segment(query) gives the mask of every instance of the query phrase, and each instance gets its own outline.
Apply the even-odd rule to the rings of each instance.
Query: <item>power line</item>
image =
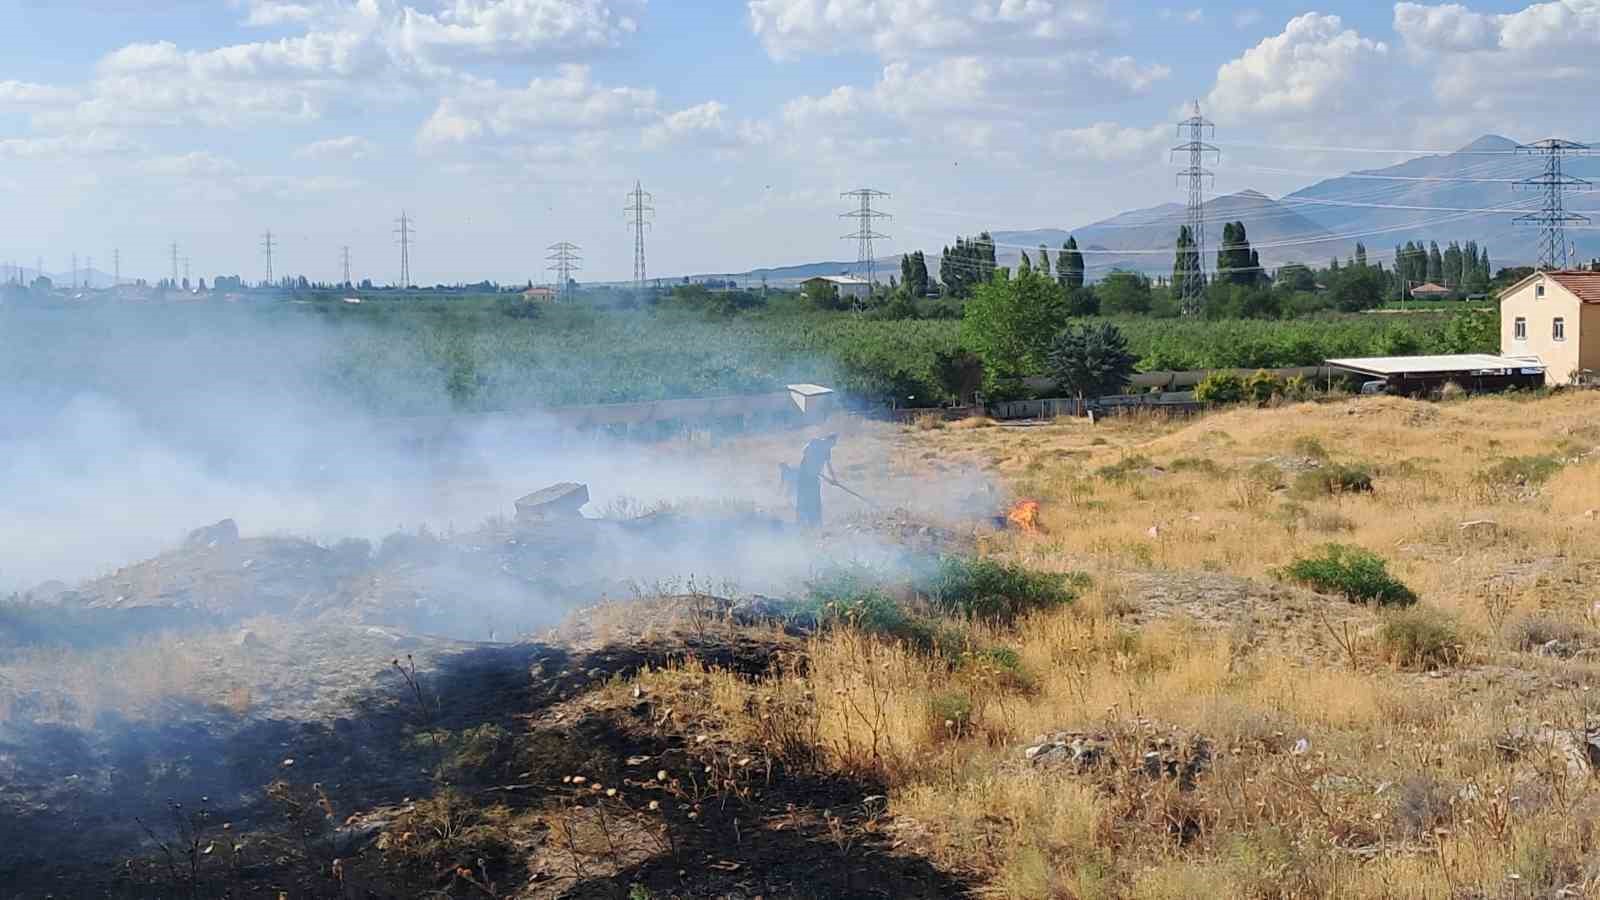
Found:
[[[1570,261],[1565,229],[1569,225],[1583,226],[1590,222],[1589,217],[1564,209],[1564,194],[1566,190],[1586,190],[1590,185],[1590,181],[1563,174],[1562,161],[1566,154],[1583,154],[1589,149],[1587,145],[1563,139],[1552,138],[1517,147],[1519,152],[1543,156],[1545,161],[1544,173],[1521,181],[1521,187],[1544,193],[1542,210],[1517,217],[1514,223],[1539,226],[1540,230],[1538,269],[1566,269]]]
[[[1220,163],[1220,149],[1205,141],[1207,130],[1214,136],[1215,125],[1202,116],[1198,99],[1192,102],[1193,115],[1176,125],[1181,138],[1187,128],[1189,140],[1171,149],[1172,154],[1187,153],[1189,165],[1177,173],[1178,179],[1187,182],[1187,224],[1193,249],[1198,258],[1194,267],[1184,267],[1182,284],[1177,285],[1182,311],[1187,314],[1198,312],[1203,303],[1206,277],[1205,224],[1204,191],[1206,179],[1214,179],[1214,174],[1203,166],[1207,155],[1213,154]]]
[[[626,222],[635,228],[634,282],[636,291],[643,293],[646,280],[646,267],[644,234],[651,223],[654,212],[652,195],[643,191],[640,182],[636,181],[635,189],[628,195],[629,205],[626,209]]]
[[[398,241],[400,248],[400,285],[402,289],[411,287],[411,274],[409,252],[414,222],[403,209],[402,213],[397,222],[395,232],[398,236]]]
[[[570,287],[572,280],[572,274],[580,269],[581,256],[579,255],[580,247],[569,242],[557,242],[546,249],[550,252],[546,259],[551,263],[546,269],[556,273],[558,299],[564,301],[570,299]]]
[[[878,233],[872,228],[875,220],[893,218],[889,214],[872,209],[873,199],[886,199],[891,196],[887,193],[868,188],[841,193],[841,198],[853,198],[859,201],[859,208],[841,214],[841,218],[852,218],[858,221],[858,230],[841,238],[858,242],[857,276],[862,277],[863,272],[870,293],[875,283],[875,265],[874,240],[890,238],[885,234]],[[861,298],[857,296],[855,306],[859,310],[861,306]]]
[[[273,258],[274,240],[270,229],[265,231],[262,242],[262,246],[265,258],[266,276],[266,282],[269,287],[274,283]]]

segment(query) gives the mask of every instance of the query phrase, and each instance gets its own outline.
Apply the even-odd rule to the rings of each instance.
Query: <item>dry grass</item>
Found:
[[[1476,398],[1436,406],[1389,398],[1224,413],[1188,423],[1119,419],[1092,427],[1072,421],[1025,429],[895,431],[899,471],[975,460],[1000,476],[1015,494],[1041,498],[1046,535],[994,537],[987,551],[1049,571],[1090,570],[1096,583],[1074,606],[1032,616],[1008,630],[978,630],[978,642],[1013,649],[1027,685],[842,630],[812,640],[807,670],[753,685],[716,672],[719,715],[752,740],[762,734],[751,696],[795,700],[785,743],[808,746],[825,768],[875,771],[889,781],[891,812],[923,826],[937,862],[984,879],[995,897],[1265,897],[1415,898],[1600,896],[1600,792],[1572,738],[1600,717],[1600,667],[1586,657],[1555,660],[1528,651],[1556,639],[1580,645],[1594,633],[1600,462],[1590,451],[1600,394],[1574,394],[1539,400]],[[1325,597],[1272,606],[1271,572],[1330,539],[1376,552],[1422,599],[1412,611],[1378,613]],[[1193,573],[1250,578],[1262,585],[1246,616],[1154,601],[1134,586]],[[1137,776],[1140,742],[1164,734],[1203,735],[1219,753],[1191,790]],[[1105,734],[1125,764],[1076,774],[1030,767],[1020,753],[1037,735],[1061,731]],[[1285,488],[1311,464],[1364,464],[1373,475],[1373,491],[1290,498]],[[1563,462],[1543,483],[1508,485],[1483,477],[1502,460],[1554,454]],[[1313,656],[1297,650],[1320,642],[1335,652]]]

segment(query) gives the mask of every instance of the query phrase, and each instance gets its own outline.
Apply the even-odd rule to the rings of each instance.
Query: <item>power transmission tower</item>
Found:
[[[398,236],[398,241],[400,248],[400,288],[408,288],[411,283],[409,252],[413,222],[404,210],[397,221],[395,232]]]
[[[172,269],[171,276],[171,285],[175,288],[178,282],[179,263],[178,262],[178,245],[176,241],[170,244],[171,265]]]
[[[274,242],[272,234],[269,228],[264,234],[261,245],[264,253],[265,263],[266,284],[270,287],[274,282],[273,265],[273,256]]]
[[[857,275],[866,279],[869,295],[875,283],[875,256],[873,244],[875,239],[888,239],[889,235],[877,233],[872,227],[875,220],[892,218],[890,214],[872,209],[872,200],[890,198],[888,193],[866,188],[842,193],[840,198],[852,198],[859,202],[858,208],[842,214],[840,218],[852,218],[858,221],[858,230],[841,238],[858,242]],[[855,307],[860,308],[859,296]]]
[[[1516,224],[1537,225],[1540,229],[1538,269],[1566,269],[1570,263],[1569,248],[1565,236],[1566,224],[1582,225],[1590,223],[1589,217],[1566,211],[1563,194],[1567,190],[1583,191],[1591,187],[1589,181],[1562,173],[1562,162],[1565,154],[1582,155],[1590,149],[1587,145],[1568,140],[1552,138],[1517,147],[1518,152],[1542,156],[1545,160],[1544,172],[1539,175],[1518,182],[1519,187],[1543,192],[1545,196],[1541,210],[1513,219]]]
[[[570,299],[570,286],[572,279],[572,274],[580,269],[581,258],[578,246],[569,242],[560,242],[549,246],[547,260],[551,263],[546,269],[556,273],[558,299],[564,301]]]
[[[1206,281],[1205,225],[1204,192],[1207,179],[1214,179],[1214,174],[1205,168],[1206,156],[1211,155],[1220,162],[1220,149],[1206,142],[1207,130],[1214,137],[1214,124],[1202,116],[1198,99],[1192,102],[1192,115],[1176,125],[1181,138],[1187,129],[1188,141],[1173,148],[1172,154],[1188,153],[1188,165],[1177,173],[1178,181],[1188,183],[1187,224],[1198,263],[1192,268],[1185,268],[1181,284],[1173,286],[1179,292],[1181,310],[1187,314],[1197,313],[1202,305]]]
[[[191,276],[191,260],[189,256],[185,255],[183,259],[183,280],[185,285],[189,284]]]
[[[343,279],[344,287],[348,288],[352,285],[350,270],[350,249],[348,245],[342,247]]]
[[[636,291],[642,294],[645,288],[646,276],[645,248],[644,235],[651,222],[654,212],[652,195],[643,191],[640,183],[636,181],[635,189],[628,195],[629,204],[626,209],[627,223],[635,228],[634,282]]]

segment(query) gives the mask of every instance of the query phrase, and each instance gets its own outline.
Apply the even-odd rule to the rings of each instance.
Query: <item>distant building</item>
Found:
[[[1414,299],[1421,300],[1438,300],[1447,299],[1452,296],[1453,290],[1435,283],[1428,282],[1412,288],[1409,295]]]
[[[556,299],[557,293],[554,288],[542,286],[529,287],[520,293],[523,300],[533,302],[552,302]]]
[[[1507,356],[1535,356],[1543,363],[1547,383],[1554,385],[1594,379],[1600,371],[1600,273],[1585,271],[1544,271],[1531,274],[1507,288],[1500,295],[1501,319],[1501,354]]]
[[[820,276],[805,280],[802,285],[808,288],[813,284],[824,283],[831,284],[836,288],[841,299],[857,299],[864,300],[869,298],[871,294],[871,284],[865,279],[855,276],[841,275],[839,276]]]

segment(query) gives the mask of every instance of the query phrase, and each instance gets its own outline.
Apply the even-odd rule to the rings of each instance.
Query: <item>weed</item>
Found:
[[[1087,577],[1080,574],[1034,572],[1014,564],[985,559],[970,559],[948,555],[941,559],[935,574],[919,587],[939,611],[966,618],[1008,624],[1029,612],[1068,604],[1078,596],[1078,591],[1087,585]]]
[[[1311,500],[1321,497],[1355,493],[1370,493],[1373,489],[1373,478],[1370,468],[1361,465],[1330,464],[1298,474],[1290,493],[1298,499]]]
[[[930,697],[928,703],[931,730],[931,734],[947,734],[953,737],[961,737],[970,732],[973,721],[973,701],[965,691],[946,691]]]
[[[1562,460],[1552,455],[1534,455],[1502,458],[1479,476],[1482,482],[1495,487],[1537,486],[1552,477],[1562,466]]]
[[[1171,470],[1175,472],[1195,472],[1214,477],[1222,477],[1225,473],[1225,469],[1210,458],[1200,457],[1181,457],[1172,461],[1170,465]]]
[[[1385,621],[1380,637],[1382,655],[1388,662],[1402,668],[1426,671],[1450,666],[1460,662],[1463,646],[1459,629],[1454,619],[1441,611],[1427,608],[1417,608],[1394,613]]]
[[[1582,625],[1543,614],[1534,614],[1518,620],[1506,629],[1507,642],[1516,649],[1528,652],[1534,651],[1554,643],[1576,649],[1589,631]]]
[[[1151,469],[1154,465],[1150,458],[1141,454],[1126,455],[1116,463],[1103,466],[1096,470],[1096,474],[1101,478],[1114,481],[1125,481],[1141,475],[1147,470]]]
[[[1281,576],[1321,592],[1341,595],[1351,602],[1375,602],[1381,606],[1410,606],[1418,600],[1416,593],[1391,575],[1384,560],[1369,551],[1337,544],[1328,544],[1317,555],[1297,559],[1281,571]]]

